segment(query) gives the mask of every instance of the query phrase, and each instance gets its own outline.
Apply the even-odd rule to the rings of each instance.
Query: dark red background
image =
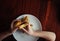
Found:
[[[58,16],[60,16],[59,12],[60,14],[59,8],[60,10],[60,4],[59,0],[51,0],[53,1],[49,0],[0,0],[0,32],[2,32],[7,31],[10,27],[11,21],[15,19],[16,17],[21,15],[22,14],[26,13],[35,15],[41,22],[43,27],[42,26],[43,30],[55,32],[57,36],[56,39],[56,41],[59,41],[60,39],[60,17]]]

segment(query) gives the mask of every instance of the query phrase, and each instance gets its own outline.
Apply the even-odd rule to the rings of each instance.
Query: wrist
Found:
[[[30,35],[37,37],[38,37],[37,31],[36,33],[35,30],[32,34],[31,32]]]

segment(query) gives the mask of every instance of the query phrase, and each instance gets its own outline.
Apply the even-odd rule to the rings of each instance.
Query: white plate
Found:
[[[40,21],[34,16],[29,14],[25,14],[23,15],[22,15],[16,18],[17,20],[23,18],[24,16],[28,16],[29,20],[29,23],[33,25],[32,29],[33,27],[33,30],[37,30],[42,31],[42,27]],[[13,33],[14,38],[18,41],[37,41],[39,37],[34,37],[29,35],[25,33],[23,33],[18,30],[17,31]]]

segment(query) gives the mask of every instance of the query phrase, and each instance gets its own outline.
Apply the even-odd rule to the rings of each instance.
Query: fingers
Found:
[[[31,26],[30,28],[30,24],[28,24],[28,30],[30,30]]]
[[[11,31],[12,33],[16,31],[18,28],[17,27],[13,27],[13,25],[16,20],[13,20],[11,24]]]
[[[13,24],[12,22],[11,27],[12,32],[11,30],[12,33],[16,31],[18,28],[16,26],[14,29]]]
[[[28,24],[28,29],[31,33],[33,31],[32,26],[31,28],[30,24]]]
[[[13,28],[14,30],[13,25],[16,20],[13,20],[11,24],[11,28],[13,31]]]
[[[13,30],[12,28],[12,33],[16,32],[18,28],[14,28]]]

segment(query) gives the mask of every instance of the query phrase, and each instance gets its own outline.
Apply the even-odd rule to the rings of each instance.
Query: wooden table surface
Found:
[[[31,14],[37,17],[41,22],[43,30],[47,31],[51,31],[56,33],[57,36],[56,41],[59,41],[60,39],[60,16],[59,18],[60,14],[59,15],[60,11],[59,13],[60,6],[58,5],[60,5],[58,0],[57,1],[55,0],[56,1],[52,0],[54,1],[47,0],[49,1],[43,0],[45,1],[41,0],[0,0],[0,32],[2,32],[7,31],[10,27],[10,23],[11,25],[12,20],[19,16],[23,14]]]

